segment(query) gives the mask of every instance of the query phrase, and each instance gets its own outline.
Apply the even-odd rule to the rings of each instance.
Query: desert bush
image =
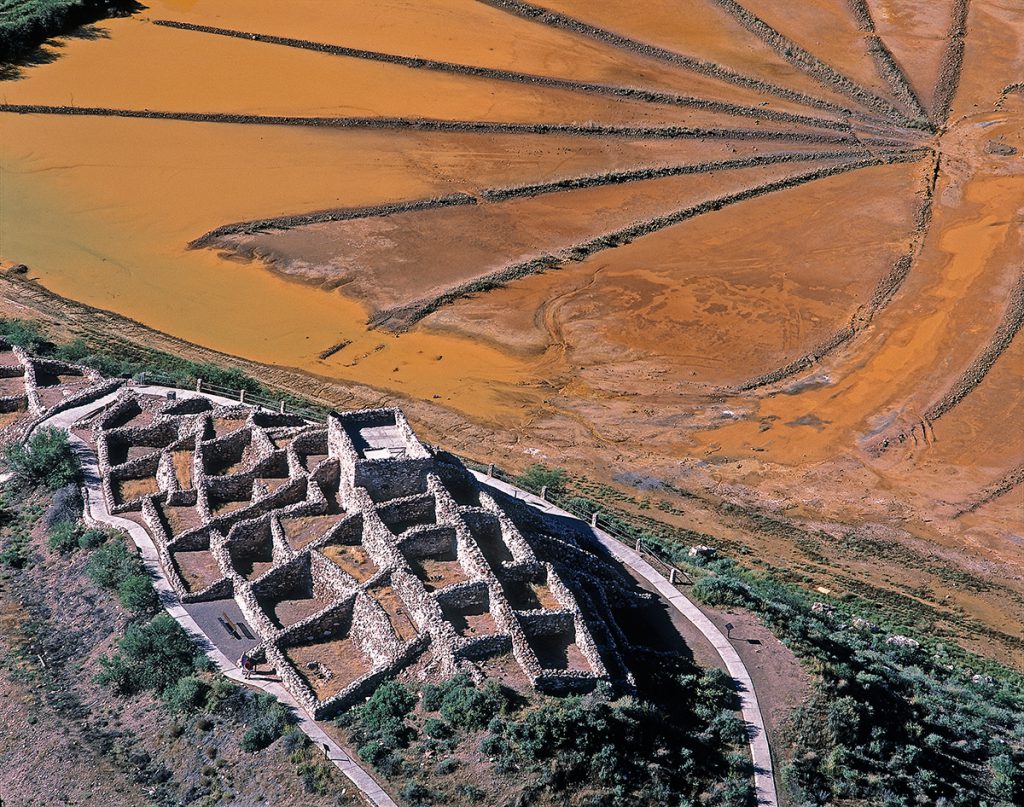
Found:
[[[401,789],[399,796],[406,802],[414,807],[420,807],[426,805],[431,805],[435,803],[437,796],[433,791],[421,784],[416,782],[409,782]]]
[[[83,506],[79,485],[73,483],[64,486],[55,492],[44,516],[44,525],[48,530],[61,521],[76,522],[82,514]]]
[[[138,574],[131,574],[120,581],[117,587],[118,598],[123,606],[128,610],[138,614],[152,613],[157,609],[159,602],[151,581],[148,575]]]
[[[744,606],[756,612],[798,655],[814,665],[820,677],[814,693],[795,714],[789,738],[794,754],[782,773],[797,803],[942,804],[950,805],[1011,804],[1020,799],[1024,773],[1019,772],[1024,752],[1024,701],[1021,676],[1005,668],[929,640],[891,642],[892,637],[913,632],[858,604],[831,601],[822,608],[802,589],[745,571],[729,561],[711,563],[716,577],[702,579],[693,589],[705,602]],[[1013,759],[1019,769],[1015,781]]]
[[[53,550],[62,554],[67,554],[79,548],[79,531],[78,526],[75,522],[68,520],[61,520],[52,525],[48,531],[47,544]]]
[[[187,712],[199,709],[205,705],[210,688],[209,684],[194,675],[186,675],[165,689],[162,697],[167,708],[173,712]]]
[[[108,534],[103,530],[95,528],[89,528],[82,531],[79,537],[78,543],[80,548],[84,550],[93,550],[103,545],[108,540]]]
[[[100,657],[101,672],[95,677],[98,683],[109,685],[118,693],[129,695],[150,689],[161,695],[182,678],[206,667],[205,658],[176,621],[167,614],[160,614],[147,623],[129,623],[124,635],[118,642],[118,650],[110,657]]]
[[[446,739],[450,737],[454,734],[453,728],[449,724],[442,720],[435,718],[428,718],[424,723],[424,733],[429,737],[436,739]]]
[[[37,354],[44,352],[49,345],[46,335],[37,322],[30,320],[2,318],[0,322],[0,336],[10,343],[23,348],[30,353]],[[2,42],[4,25],[0,22],[0,49],[2,49]]]
[[[77,481],[80,473],[80,464],[77,456],[72,449],[66,432],[52,428],[43,428],[37,430],[26,444],[17,443],[8,447],[5,452],[6,462],[14,474],[25,483],[32,486],[42,486],[50,490],[55,491]]]
[[[542,464],[532,464],[524,472],[515,478],[516,485],[531,490],[538,491],[543,487],[547,487],[550,493],[559,493],[564,491],[568,480],[566,473],[562,470],[550,468]]]
[[[266,693],[253,693],[245,691],[240,716],[247,725],[240,744],[244,751],[254,752],[264,749],[282,736],[294,720],[287,707],[271,695]]]
[[[87,574],[93,582],[104,588],[117,589],[124,580],[133,576],[145,576],[145,568],[140,558],[129,550],[124,540],[115,540],[106,543],[98,548],[89,559],[86,569]]]
[[[379,768],[394,750],[406,747],[415,736],[415,730],[406,722],[406,718],[416,704],[416,695],[406,687],[395,681],[389,681],[378,688],[365,704],[352,710],[351,719],[353,740],[357,744],[360,757]]]

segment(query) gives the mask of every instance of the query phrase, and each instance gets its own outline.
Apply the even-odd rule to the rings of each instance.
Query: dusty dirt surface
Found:
[[[1024,665],[1024,493],[1020,326],[1024,315],[1022,261],[1024,11],[1009,0],[813,0],[705,0],[587,3],[580,0],[338,4],[153,0],[144,14],[99,25],[100,37],[63,41],[52,59],[2,84],[2,138],[2,258],[28,265],[43,289],[10,277],[2,286],[6,311],[52,317],[65,330],[126,345],[142,342],[203,359],[225,354],[272,384],[339,406],[401,402],[421,434],[476,458],[515,468],[539,459],[664,503],[663,519],[750,552],[831,590],[886,601],[981,653]]]

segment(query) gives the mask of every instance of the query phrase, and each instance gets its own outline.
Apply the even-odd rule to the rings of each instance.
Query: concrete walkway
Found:
[[[763,720],[750,674],[729,640],[708,617],[638,553],[599,528],[592,528],[593,533],[614,558],[634,571],[654,587],[666,601],[696,627],[708,640],[722,659],[730,676],[736,681],[742,716],[748,727],[750,751],[755,771],[754,780],[758,804],[779,807],[771,755]],[[471,471],[481,483],[523,500],[548,513],[580,521],[576,516],[526,491],[476,471]]]
[[[138,548],[161,603],[168,614],[173,617],[203,650],[223,675],[243,685],[256,687],[271,694],[292,709],[297,719],[297,726],[324,752],[326,756],[361,792],[369,803],[378,807],[398,807],[391,798],[369,774],[362,768],[330,737],[323,730],[280,683],[256,678],[244,679],[235,662],[218,649],[183,606],[164,574],[155,545],[146,530],[135,522],[109,513],[102,492],[97,457],[84,441],[69,433],[71,443],[82,464],[85,494],[85,523],[114,527],[127,533]],[[41,423],[37,427],[52,427],[69,431],[73,424],[116,399],[116,392],[82,406],[59,413]],[[144,391],[159,395],[167,393],[165,388],[146,387]],[[209,396],[219,403],[238,403]],[[181,397],[192,397],[197,393],[184,393]]]

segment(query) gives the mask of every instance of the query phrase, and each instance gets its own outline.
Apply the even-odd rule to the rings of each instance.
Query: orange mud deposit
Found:
[[[450,446],[492,460],[516,466],[538,459],[616,483],[693,492],[685,509],[666,510],[679,525],[734,539],[842,592],[868,584],[918,600],[925,590],[951,636],[994,656],[1024,661],[1021,545],[1024,467],[1022,390],[1024,137],[1024,9],[1000,0],[650,0],[645,1],[393,0],[378,3],[251,0],[153,0],[143,12],[45,47],[49,55],[0,84],[0,258],[23,264],[46,289],[213,350],[405,400],[412,417]],[[837,536],[836,546],[812,556],[786,537],[728,516],[723,500]],[[839,538],[856,532],[926,558],[896,581],[889,566],[848,554]],[[985,578],[968,592],[933,570],[942,567]]]

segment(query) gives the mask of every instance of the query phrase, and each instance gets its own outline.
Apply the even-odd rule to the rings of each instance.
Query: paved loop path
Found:
[[[653,586],[665,600],[697,628],[714,647],[723,661],[730,676],[736,681],[742,716],[747,725],[750,751],[755,771],[754,780],[758,804],[779,807],[771,755],[764,723],[750,674],[729,640],[708,617],[638,553],[599,528],[591,528],[596,537],[615,559],[631,569]],[[577,517],[526,491],[473,470],[474,475],[481,483],[526,501],[543,511],[579,521]]]
[[[163,607],[200,646],[222,674],[241,684],[259,688],[273,695],[293,710],[297,719],[297,727],[324,751],[327,757],[361,792],[368,802],[376,807],[399,807],[368,772],[361,767],[312,718],[280,683],[253,678],[244,680],[235,662],[218,649],[185,609],[167,580],[158,559],[157,549],[147,531],[139,524],[109,513],[102,492],[97,458],[93,450],[77,436],[70,434],[71,443],[81,461],[85,486],[85,521],[110,526],[127,532],[137,547]],[[37,427],[52,427],[69,431],[74,423],[116,399],[116,392],[85,405],[59,413],[40,423]],[[138,391],[162,395],[171,389],[160,387],[140,387]],[[238,404],[235,400],[203,395],[220,403]],[[196,395],[176,390],[179,399]]]
[[[61,412],[39,423],[36,427],[53,427],[68,431],[72,445],[81,460],[85,485],[85,521],[112,526],[128,533],[137,547],[164,608],[203,649],[221,672],[232,680],[264,690],[293,709],[298,719],[298,726],[356,786],[370,803],[379,807],[398,807],[373,778],[327,735],[280,683],[243,678],[237,665],[216,647],[185,609],[167,580],[158,559],[157,549],[147,531],[139,524],[109,513],[102,492],[97,457],[85,442],[69,432],[74,423],[97,411],[117,398],[117,391],[87,404]],[[772,760],[764,724],[750,674],[729,640],[706,615],[639,554],[600,529],[592,528],[595,536],[614,558],[634,571],[654,587],[665,600],[696,627],[714,647],[723,661],[730,676],[736,681],[743,719],[747,724],[758,804],[778,807]],[[546,512],[577,520],[576,516],[524,490],[474,471],[481,483],[523,500]],[[155,385],[135,387],[137,392],[161,396],[173,390],[179,398],[194,397],[200,394]],[[220,404],[238,404],[235,400],[208,394],[201,395]]]

